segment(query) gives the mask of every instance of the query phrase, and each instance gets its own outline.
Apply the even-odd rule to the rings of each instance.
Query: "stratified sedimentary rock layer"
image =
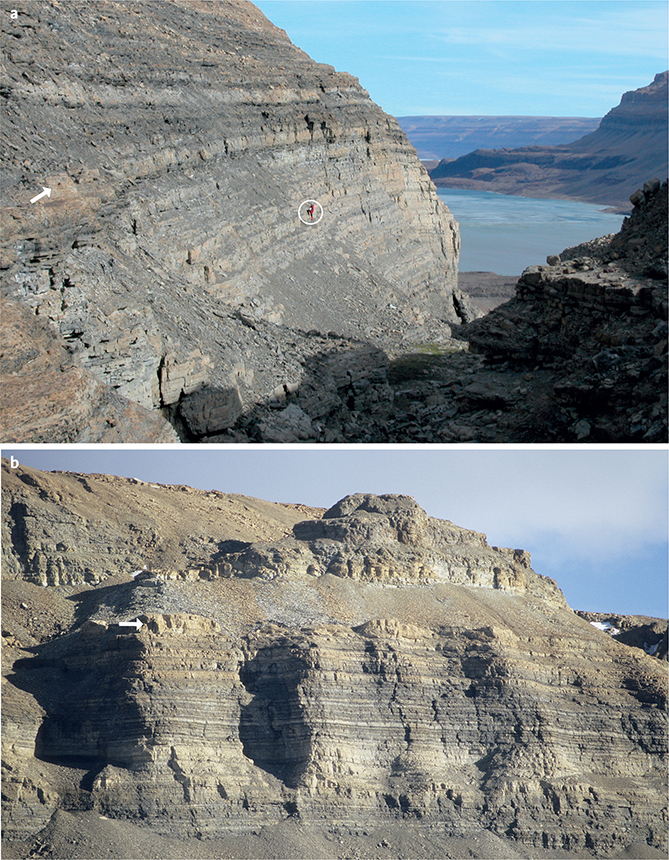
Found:
[[[79,6],[54,2],[27,5],[5,31],[7,84],[2,89],[6,138],[2,167],[8,201],[2,253],[3,290],[49,324],[82,367],[124,397],[152,410],[178,403],[184,395],[205,391],[220,403],[199,408],[216,420],[197,419],[184,431],[200,438],[232,425],[243,409],[268,398],[277,386],[300,384],[323,347],[303,334],[311,329],[381,343],[396,336],[449,338],[449,325],[468,317],[467,303],[457,289],[458,229],[396,121],[375,105],[353,76],[313,62],[248,2],[197,3],[160,0],[122,5],[102,0]],[[308,198],[324,208],[320,224],[302,223],[297,208]],[[31,440],[35,429],[18,421],[3,431],[6,438]],[[29,204],[39,186],[51,187],[51,197]],[[126,434],[125,442],[146,439],[140,431]],[[29,370],[22,365],[8,372],[21,375]]]
[[[569,609],[556,583],[532,571],[528,552],[490,547],[483,535],[428,516],[409,496],[348,495],[323,514],[211,493],[213,507],[231,507],[218,548],[199,543],[200,563],[184,569],[166,567],[110,576],[98,585],[37,586],[26,559],[15,551],[13,579],[3,590],[3,629],[6,676],[3,698],[4,828],[6,839],[31,839],[65,808],[75,814],[88,809],[110,820],[136,822],[162,836],[208,840],[239,838],[290,821],[322,833],[333,825],[353,831],[395,826],[439,840],[461,838],[473,847],[480,833],[506,841],[510,856],[616,856],[640,842],[654,855],[666,847],[666,673],[663,662],[643,649],[621,643]],[[136,494],[136,510],[148,513],[147,485],[90,475],[90,498]],[[84,477],[30,472],[33,485],[68,507],[77,501],[72,487]],[[270,539],[243,542],[230,536],[242,510],[255,513],[248,530]],[[185,509],[206,517],[206,494],[175,487]],[[14,506],[10,542],[20,549],[23,518]],[[62,626],[36,620],[47,610]],[[93,533],[90,554],[104,541]],[[24,615],[36,619],[30,633]]]

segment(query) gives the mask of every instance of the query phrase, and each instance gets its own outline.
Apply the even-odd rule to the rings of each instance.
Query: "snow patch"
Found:
[[[617,628],[616,628],[608,622],[590,622],[591,625],[600,630],[606,633],[611,636],[617,636],[621,631]]]

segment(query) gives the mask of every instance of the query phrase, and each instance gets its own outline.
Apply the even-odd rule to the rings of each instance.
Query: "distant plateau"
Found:
[[[602,118],[578,117],[502,116],[471,115],[467,116],[409,116],[397,117],[400,126],[416,149],[421,160],[425,162],[432,160],[455,159],[479,149],[513,148],[536,145],[555,146],[570,143],[598,128]]]

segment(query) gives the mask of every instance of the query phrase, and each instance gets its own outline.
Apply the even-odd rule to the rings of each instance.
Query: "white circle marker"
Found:
[[[319,202],[315,200],[304,200],[298,208],[298,217],[300,218],[301,222],[307,225],[314,225],[319,223],[323,216],[323,208]],[[302,209],[305,205],[308,206],[305,213],[307,217],[306,220],[302,216]],[[316,219],[317,210],[320,210],[320,214]]]

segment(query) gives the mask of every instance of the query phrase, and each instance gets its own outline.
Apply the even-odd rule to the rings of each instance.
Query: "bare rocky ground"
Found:
[[[80,813],[58,811],[49,826],[35,840],[3,846],[3,856],[10,860],[112,860],[139,858],[143,860],[400,860],[404,858],[432,858],[436,860],[463,860],[470,857],[486,860],[582,860],[582,854],[538,849],[527,851],[484,831],[467,838],[449,838],[429,828],[408,830],[401,824],[386,824],[379,828],[312,827],[289,819],[278,825],[260,828],[256,834],[223,840],[178,840],[153,834],[147,828],[133,823],[107,820],[94,811]],[[642,843],[633,843],[611,857],[615,860],[663,860],[665,853]]]
[[[215,440],[270,441],[266,434],[280,433],[276,441],[431,442],[664,442],[667,437],[667,186],[654,179],[633,195],[634,210],[618,232],[549,257],[547,265],[527,268],[515,287],[515,297],[476,320],[453,329],[452,342],[386,345],[383,352],[366,353],[362,366],[348,373],[344,386],[341,374],[337,408],[329,408],[326,398],[314,409],[313,390],[323,392],[323,371],[315,365],[305,396],[300,388],[243,416],[231,431]],[[490,274],[466,273],[465,282],[477,297],[496,300],[509,286]]]

